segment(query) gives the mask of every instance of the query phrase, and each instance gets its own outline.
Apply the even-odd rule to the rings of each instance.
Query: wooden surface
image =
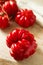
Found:
[[[1,30],[0,28],[0,65],[43,65],[43,27],[42,29],[39,25],[35,24],[32,26],[28,28],[25,29],[27,30],[34,34],[36,41],[38,46],[37,47],[36,53],[27,59],[23,60],[24,61],[19,61],[19,62],[14,60],[11,56],[10,56],[8,47],[6,45],[6,40],[5,40],[7,35],[9,35],[7,34],[16,28],[20,28],[22,27],[18,26],[14,21],[12,25],[11,23],[11,26],[8,28],[4,30]],[[14,27],[14,25],[15,25],[15,26]],[[7,60],[8,60],[8,61],[7,62]]]

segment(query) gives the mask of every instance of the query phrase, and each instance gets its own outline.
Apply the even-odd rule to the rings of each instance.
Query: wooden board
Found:
[[[6,37],[8,35],[8,33],[15,29],[15,28],[23,28],[19,26],[14,21],[13,24],[12,23],[10,27],[4,30],[2,30],[0,29],[0,65],[43,65],[43,28],[40,27],[39,25],[35,24],[34,25],[28,28],[25,29],[29,31],[32,33],[33,33],[37,42],[37,44],[38,46],[37,47],[36,53],[30,57],[29,58],[22,61],[19,61],[19,62],[14,60],[13,58],[10,56],[10,54],[9,54],[9,48],[6,46]],[[14,25],[15,24],[15,25]]]

